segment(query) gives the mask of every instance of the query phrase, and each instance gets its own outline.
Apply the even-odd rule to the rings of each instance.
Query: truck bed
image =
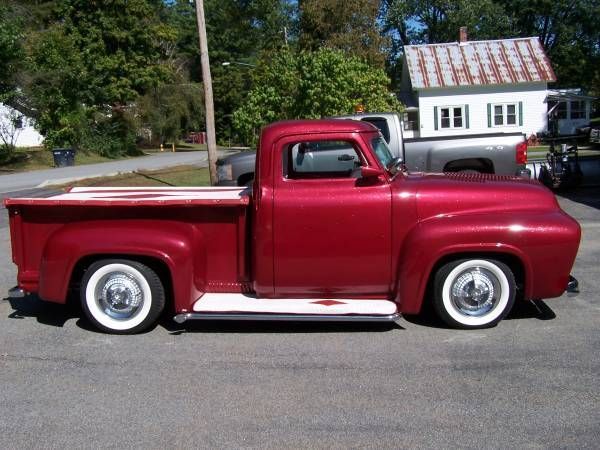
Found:
[[[64,303],[69,276],[82,254],[81,245],[85,246],[85,255],[144,255],[161,259],[162,255],[180,252],[181,256],[171,258],[173,273],[190,278],[174,286],[176,296],[189,302],[198,292],[247,291],[247,212],[250,201],[250,189],[236,187],[206,188],[93,187],[89,188],[73,188],[64,193],[44,198],[8,198],[4,202],[9,212],[13,260],[19,269],[18,277],[19,285],[27,291],[38,293],[46,300]],[[181,294],[176,291],[183,289],[187,292]]]

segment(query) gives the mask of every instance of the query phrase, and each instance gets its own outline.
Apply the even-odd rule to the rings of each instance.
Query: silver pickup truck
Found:
[[[518,176],[529,178],[529,171],[526,167],[527,153],[527,142],[523,133],[497,133],[421,138],[403,138],[402,129],[402,122],[396,113],[367,113],[340,117],[336,118],[366,121],[376,126],[384,137],[394,157],[401,158],[410,172],[455,172],[464,171]],[[252,151],[245,151],[217,161],[218,185],[250,185],[254,177],[256,153]]]

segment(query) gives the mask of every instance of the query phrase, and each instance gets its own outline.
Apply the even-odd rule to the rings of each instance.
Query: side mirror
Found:
[[[373,178],[377,178],[384,174],[384,171],[377,167],[368,166],[364,166],[362,167],[361,168],[361,178],[366,178],[364,179]]]
[[[395,157],[390,165],[395,166],[399,166],[404,164],[404,160],[402,156],[398,156],[400,157]]]

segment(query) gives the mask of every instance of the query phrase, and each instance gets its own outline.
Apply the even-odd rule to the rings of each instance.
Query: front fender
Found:
[[[540,298],[561,295],[558,291],[565,273],[567,278],[576,253],[578,240],[572,239],[569,232],[567,242],[557,245],[557,241],[564,234],[564,215],[559,212],[546,213],[519,213],[518,217],[510,213],[503,213],[491,215],[483,214],[448,215],[432,218],[422,222],[409,233],[404,242],[399,256],[396,298],[400,311],[404,313],[416,313],[420,311],[432,270],[441,259],[456,254],[510,255],[520,261],[524,271],[524,290],[525,298],[536,297]],[[542,274],[557,278],[556,282],[544,284]]]
[[[142,220],[134,220],[106,221],[85,221],[65,225],[49,236],[43,251],[40,269],[40,297],[46,300],[61,303],[65,302],[70,279],[76,264],[84,258],[93,256],[148,257],[159,260],[168,267],[172,281],[175,307],[178,312],[189,307],[204,289],[205,284],[206,252],[203,238],[200,232],[190,224],[172,221]]]

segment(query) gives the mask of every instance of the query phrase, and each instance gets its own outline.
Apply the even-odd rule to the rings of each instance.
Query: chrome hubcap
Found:
[[[450,290],[450,297],[454,305],[459,312],[465,315],[472,316],[481,316],[486,314],[492,310],[496,305],[501,296],[501,288],[500,283],[496,276],[489,270],[482,267],[472,267],[460,273],[453,281]]]
[[[143,302],[143,292],[141,286],[134,277],[130,274],[122,272],[113,272],[104,276],[99,282],[96,289],[96,298],[100,307],[105,314],[115,319],[128,319],[134,316],[138,311]]]

